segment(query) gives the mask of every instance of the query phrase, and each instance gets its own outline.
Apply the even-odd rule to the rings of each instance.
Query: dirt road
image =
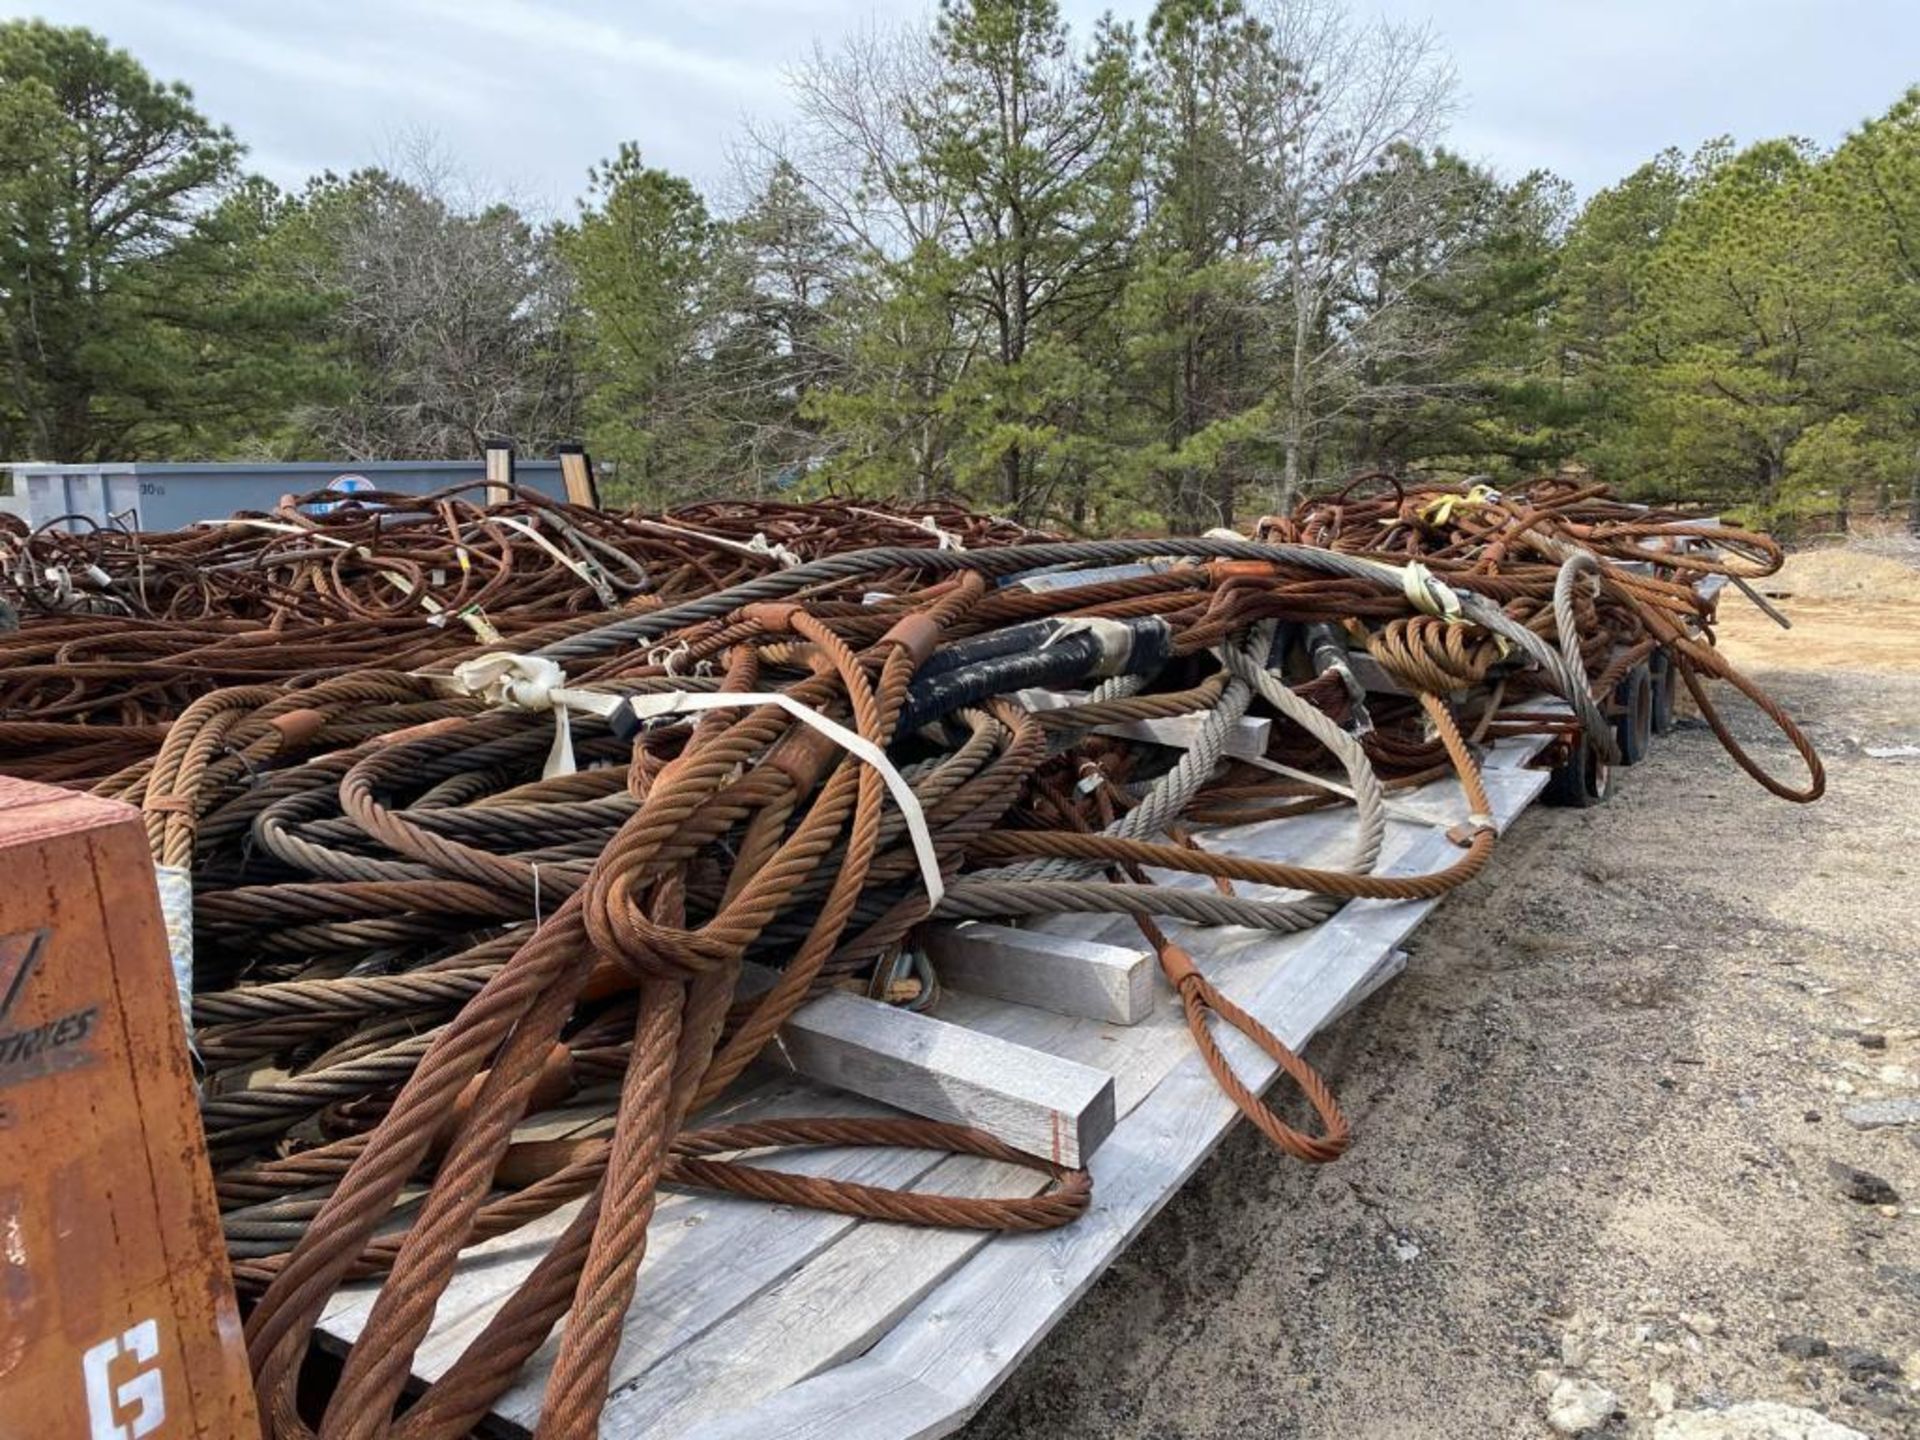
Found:
[[[1920,1436],[1920,758],[1868,753],[1920,745],[1920,671],[1896,661],[1873,670],[1847,669],[1847,631],[1872,629],[1875,656],[1904,656],[1920,634],[1920,602],[1867,617],[1821,602],[1831,641],[1805,647],[1812,670],[1765,669],[1759,677],[1804,720],[1829,761],[1829,796],[1811,808],[1778,803],[1738,773],[1698,721],[1666,739],[1600,811],[1533,810],[1514,827],[1489,873],[1451,898],[1414,939],[1408,973],[1312,1048],[1355,1124],[1356,1146],[1340,1163],[1312,1170],[1279,1158],[1243,1126],[973,1423],[969,1440],[1062,1440],[1066,1437],[1294,1437],[1311,1440],[1550,1436],[1580,1427],[1563,1402],[1583,1399],[1597,1416],[1590,1433],[1612,1436]],[[1699,1412],[1768,1401],[1823,1413],[1851,1430],[1745,1429]],[[1730,594],[1725,644],[1774,668],[1794,652]],[[1767,762],[1790,770],[1793,758],[1750,713],[1737,726]],[[1560,1431],[1548,1426],[1550,1396],[1562,1401]]]

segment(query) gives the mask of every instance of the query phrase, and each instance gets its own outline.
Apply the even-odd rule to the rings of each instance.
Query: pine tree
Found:
[[[90,32],[31,20],[0,23],[0,346],[6,375],[0,390],[0,445],[7,453],[51,460],[140,459],[187,449],[220,450],[259,424],[313,378],[303,340],[317,309],[310,295],[255,284],[256,251],[278,210],[269,186],[241,180],[241,148],[229,132],[201,116],[183,85],[158,83],[131,57]]]
[[[1125,33],[1103,25],[1086,60],[1075,56],[1054,0],[944,0],[934,36],[944,75],[934,92],[911,105],[906,125],[916,145],[916,182],[952,215],[953,249],[908,277],[940,287],[959,324],[978,336],[976,357],[945,398],[959,422],[952,449],[959,484],[993,477],[1000,506],[1024,519],[1080,502],[1098,451],[1103,371],[1087,348],[1119,292],[1131,254],[1131,190],[1136,169]]]

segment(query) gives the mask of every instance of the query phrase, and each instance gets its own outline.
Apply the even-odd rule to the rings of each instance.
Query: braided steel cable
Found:
[[[1287,1153],[1324,1161],[1347,1143],[1337,1104],[1308,1066],[1206,981],[1203,950],[1165,940],[1153,917],[1299,931],[1355,898],[1438,898],[1484,867],[1495,840],[1473,754],[1460,732],[1609,735],[1613,683],[1658,647],[1689,687],[1724,671],[1691,579],[1778,563],[1764,539],[1623,510],[1591,487],[1542,486],[1505,498],[1396,481],[1391,494],[1312,501],[1250,542],[1217,537],[1058,542],[950,508],[723,504],[655,517],[583,513],[522,497],[497,515],[451,497],[316,521],[293,512],[170,538],[90,540],[92,558],[129,557],[110,593],[135,614],[30,617],[0,688],[0,770],[34,767],[142,805],[156,859],[195,872],[196,1036],[208,1072],[204,1110],[239,1278],[255,1304],[248,1339],[272,1434],[407,1437],[465,1434],[565,1318],[542,1431],[591,1432],[661,1185],[695,1186],[886,1220],[1015,1228],[1064,1223],[1087,1204],[1086,1177],[1031,1160],[1035,1196],[921,1196],[790,1174],[742,1156],[793,1145],[898,1143],[1019,1161],[996,1142],[915,1121],[699,1125],[801,1002],[835,985],[888,995],[928,917],[1131,913],[1160,955],[1200,1052],[1234,1104]],[[579,1202],[557,1243],[437,1383],[395,1412],[462,1248]],[[1428,876],[1377,873],[1392,790],[1452,774],[1469,809],[1455,862]],[[629,724],[632,701],[773,693],[886,751],[918,806],[945,895],[933,906],[918,845],[879,773],[764,701]],[[345,1279],[389,1276],[325,1416],[301,1413],[294,1381],[320,1313]],[[1349,840],[1314,867],[1238,856],[1193,826],[1350,807]],[[1297,1081],[1322,1119],[1317,1137],[1287,1126],[1229,1069],[1212,1030],[1237,1025]],[[518,709],[457,679],[460,662],[505,648],[557,663],[561,678]],[[1368,693],[1314,655],[1307,631],[1370,654],[1407,694]],[[563,1104],[595,1106],[607,1128],[588,1140],[527,1141],[525,1122]],[[1180,754],[1104,731],[1171,716],[1197,721]],[[1252,713],[1270,721],[1264,769],[1230,754],[1224,738]],[[1027,709],[1029,686],[1091,692],[1063,709]],[[1570,718],[1499,707],[1543,693],[1565,700]],[[556,743],[560,692],[593,699]],[[741,993],[747,963],[772,968],[772,986]]]

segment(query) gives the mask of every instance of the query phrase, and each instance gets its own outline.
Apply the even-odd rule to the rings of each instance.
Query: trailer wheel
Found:
[[[1675,676],[1671,658],[1664,650],[1656,650],[1650,660],[1650,673],[1652,680],[1651,730],[1654,735],[1667,735],[1674,727]]]
[[[1615,699],[1620,711],[1614,727],[1621,763],[1627,765],[1638,764],[1647,754],[1653,729],[1654,707],[1654,687],[1649,667],[1643,662],[1630,668],[1617,685]]]
[[[1568,757],[1552,770],[1548,783],[1541,796],[1543,803],[1563,808],[1589,808],[1603,803],[1610,798],[1613,790],[1612,766],[1602,758],[1583,732],[1573,741]]]

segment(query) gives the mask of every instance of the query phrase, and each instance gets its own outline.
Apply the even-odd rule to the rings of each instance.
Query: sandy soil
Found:
[[[1920,745],[1920,603],[1789,597],[1797,631],[1783,636],[1729,593],[1725,642],[1807,725],[1829,761],[1829,795],[1811,808],[1777,802],[1738,773],[1697,720],[1665,739],[1599,811],[1533,810],[1516,825],[1487,875],[1455,895],[1414,938],[1407,975],[1315,1043],[1312,1056],[1339,1091],[1358,1138],[1342,1162],[1313,1170],[1279,1158],[1242,1126],[967,1430],[972,1440],[1084,1437],[1298,1437],[1303,1440],[1551,1436],[1547,1397],[1566,1380],[1593,1382],[1616,1403],[1592,1434],[1801,1434],[1681,1429],[1657,1416],[1762,1400],[1809,1408],[1870,1437],[1920,1436],[1920,1120],[1862,1130],[1846,1114],[1877,1099],[1920,1101],[1920,758],[1874,757],[1871,749]],[[1736,725],[1768,763],[1790,771],[1792,757],[1749,712]],[[1830,1170],[1832,1163],[1870,1172],[1900,1198]],[[1870,669],[1847,657],[1870,638]]]
[[[1790,556],[1780,572],[1755,582],[1755,587],[1787,614],[1793,628],[1783,630],[1731,587],[1722,593],[1719,644],[1734,663],[1749,671],[1830,669],[1920,674],[1920,545],[1901,558],[1846,549],[1827,549]]]

